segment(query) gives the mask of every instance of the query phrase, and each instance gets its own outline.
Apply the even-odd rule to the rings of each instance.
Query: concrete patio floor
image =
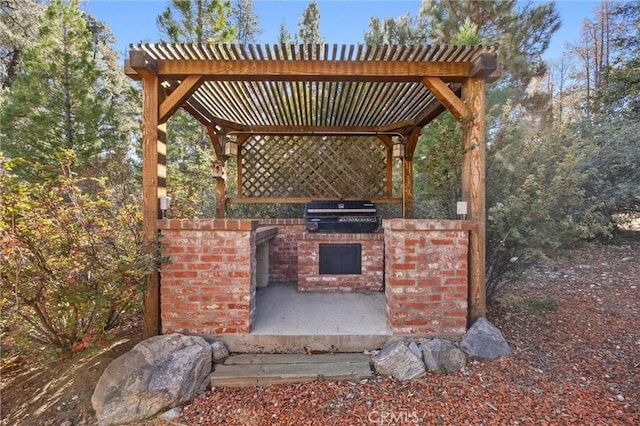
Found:
[[[387,326],[385,296],[383,292],[369,292],[365,293],[353,292],[312,293],[308,292],[297,292],[295,283],[287,284],[278,283],[257,289],[256,302],[256,316],[251,333],[257,335],[391,335]]]
[[[256,316],[250,334],[216,334],[215,339],[225,342],[231,352],[238,353],[292,353],[357,352],[380,348],[390,341],[399,339],[387,328],[385,294],[380,292],[364,293],[298,293],[296,284],[275,284],[257,289],[256,300]]]

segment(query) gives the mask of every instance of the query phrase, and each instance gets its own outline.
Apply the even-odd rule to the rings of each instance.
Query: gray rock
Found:
[[[476,321],[463,337],[460,346],[463,351],[472,358],[493,359],[511,355],[511,351],[501,332],[490,322],[485,317],[479,317]]]
[[[212,355],[211,346],[201,337],[172,334],[161,336],[156,336],[143,341],[137,345],[130,351],[117,358],[108,366],[99,380],[91,399],[99,425],[113,425],[131,423],[153,416],[163,409],[173,407],[190,400],[207,386],[207,379],[212,369]]]
[[[224,342],[220,341],[214,341],[211,345],[212,351],[213,363],[218,364],[223,363],[229,356],[229,352]]]
[[[466,363],[466,357],[463,351],[456,347],[452,342],[442,339],[435,339],[424,342],[421,347],[423,358],[427,370],[432,371],[440,371],[443,369],[447,372],[452,372],[462,369]]]
[[[422,360],[422,355],[418,346],[413,342],[397,342],[389,345],[384,348],[376,355],[372,359],[375,369],[381,374],[391,376],[400,380],[410,380],[424,375],[426,371],[425,366]]]
[[[167,411],[166,411],[159,416],[160,419],[167,420],[173,420],[179,417],[181,413],[181,412],[180,408],[176,407],[175,407],[171,409]]]

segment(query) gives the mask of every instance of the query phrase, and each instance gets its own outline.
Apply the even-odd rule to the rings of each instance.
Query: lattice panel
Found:
[[[289,198],[301,197],[322,198],[366,198],[385,197],[387,189],[387,177],[386,170],[387,148],[377,137],[331,136],[253,136],[241,145],[242,163],[242,197]]]

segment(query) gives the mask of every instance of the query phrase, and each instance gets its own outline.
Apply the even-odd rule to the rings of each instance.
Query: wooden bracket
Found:
[[[425,77],[422,81],[423,83],[431,92],[452,114],[458,121],[462,121],[470,115],[467,108],[460,98],[458,98],[454,92],[439,78],[435,77]]]
[[[200,86],[203,80],[203,76],[199,75],[190,75],[183,80],[178,87],[173,90],[165,100],[161,103],[159,113],[159,122],[166,122],[185,102]]]

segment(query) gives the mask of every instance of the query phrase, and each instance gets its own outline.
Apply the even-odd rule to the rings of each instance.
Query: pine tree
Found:
[[[521,3],[516,0],[473,0],[469,1],[445,0],[440,1],[424,0],[421,6],[418,19],[419,29],[431,43],[452,43],[452,39],[458,34],[460,24],[468,18],[478,26],[480,34],[486,44],[499,46],[499,57],[503,65],[504,75],[503,81],[510,81],[522,93],[533,77],[545,74],[545,67],[541,55],[548,48],[552,35],[560,28],[560,19],[553,3],[541,4]]]
[[[157,24],[161,32],[166,35],[169,42],[178,43],[232,42],[235,37],[235,28],[229,25],[232,13],[230,0],[172,0],[170,5],[162,14],[157,17]]]
[[[301,19],[297,21],[299,30],[298,33],[301,43],[308,44],[324,44],[325,40],[320,33],[320,13],[317,2],[316,0],[312,0],[303,11]]]
[[[22,52],[32,44],[38,32],[40,21],[43,16],[45,8],[41,3],[35,0],[9,0],[0,2],[0,89],[4,89],[8,88],[15,77],[21,60]]]
[[[292,34],[288,31],[284,21],[280,24],[280,28],[278,38],[278,43],[281,44],[291,44],[296,42],[293,37]]]
[[[211,171],[211,165],[215,158],[211,141],[202,125],[183,110],[180,110],[169,119],[167,127],[167,190],[173,199],[171,211],[173,216],[187,218],[213,216],[215,212],[215,187]],[[171,43],[203,43],[232,42],[236,36],[236,29],[231,24],[231,6],[229,1],[211,0],[172,0],[171,4],[157,19],[158,26]]]
[[[373,45],[389,44],[392,45],[406,45],[421,44],[425,43],[426,37],[421,33],[416,21],[408,13],[397,18],[387,18],[383,20],[371,17],[369,25],[370,30],[365,32],[364,39],[366,44]]]
[[[548,47],[552,36],[560,26],[559,16],[553,3],[532,5],[527,3],[523,5],[515,0],[472,0],[468,1],[450,0],[423,0],[417,16],[413,18],[409,15],[381,20],[377,18],[371,18],[369,31],[365,33],[365,41],[369,44],[387,43],[392,44],[453,44],[462,23],[468,20],[477,26],[479,34],[486,45],[499,45],[499,58],[503,64],[504,76],[502,82],[509,81],[521,94],[534,76],[544,75],[545,67],[541,55]]]
[[[22,64],[2,107],[3,150],[9,158],[23,157],[54,170],[59,163],[56,156],[61,149],[73,149],[76,154],[76,169],[87,173],[99,158],[104,157],[119,144],[118,128],[114,125],[118,104],[114,105],[113,89],[108,78],[104,77],[95,56],[92,34],[87,28],[86,22],[76,0],[68,2],[53,0],[48,8],[35,44],[24,52]],[[23,168],[15,168],[20,174],[29,175],[31,171]]]
[[[263,31],[259,26],[259,22],[258,17],[253,8],[253,0],[239,0],[233,8],[233,12],[236,29],[236,39],[240,44],[255,43],[257,40],[257,36],[263,33]]]

